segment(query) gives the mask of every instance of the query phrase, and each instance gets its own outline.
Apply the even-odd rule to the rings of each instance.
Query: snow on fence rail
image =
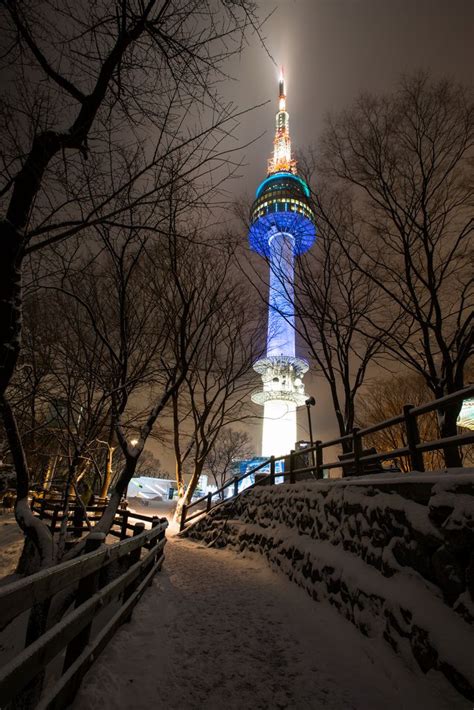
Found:
[[[94,524],[99,521],[106,508],[106,503],[92,506],[72,505],[67,516],[67,532],[74,538],[79,538],[89,530],[87,523]],[[33,497],[31,505],[32,512],[41,519],[49,521],[49,529],[53,535],[60,530],[65,515],[62,503],[42,497]],[[123,540],[127,538],[129,532],[134,530],[134,525],[131,521],[139,521],[151,524],[154,518],[143,514],[139,514],[128,510],[118,510],[115,514],[113,525],[108,534]],[[84,518],[87,513],[87,522]]]
[[[133,537],[109,546],[104,545],[105,533],[92,533],[88,536],[84,555],[0,588],[0,630],[4,630],[24,613],[28,614],[28,621],[22,628],[24,637],[23,650],[0,668],[0,707],[46,710],[61,710],[71,702],[85,673],[106,645],[121,623],[130,620],[133,608],[157,571],[161,568],[164,559],[165,533],[169,522],[164,518],[153,518],[151,530],[144,530],[144,522],[135,523]],[[46,618],[61,594],[67,596],[67,607],[75,607],[47,629]]]
[[[180,522],[180,531],[184,530],[187,524],[224,502],[226,490],[233,486],[232,498],[238,496],[241,482],[261,472],[256,481],[244,490],[254,486],[274,484],[276,476],[292,484],[305,475],[310,475],[317,479],[323,478],[323,469],[343,468],[343,476],[354,475],[358,476],[370,474],[376,475],[382,471],[381,466],[377,472],[370,470],[370,465],[379,464],[384,460],[407,456],[410,462],[410,468],[414,471],[424,472],[423,452],[463,446],[474,444],[474,433],[460,434],[427,442],[420,442],[417,418],[422,415],[450,405],[456,404],[474,396],[474,384],[459,391],[417,407],[405,405],[402,414],[363,429],[354,428],[350,434],[326,442],[316,441],[314,445],[304,449],[304,455],[311,455],[313,465],[296,468],[301,452],[292,450],[288,456],[272,457],[241,476],[236,476],[228,481],[223,486],[188,505],[183,505]],[[384,429],[400,424],[404,425],[406,446],[386,452],[364,451],[363,444],[363,437]],[[338,461],[324,462],[324,450],[344,442],[351,442],[351,454],[342,455]],[[282,473],[276,473],[275,463],[283,460],[285,469]],[[191,515],[189,509],[199,506]],[[269,470],[269,473],[262,474],[263,469]]]

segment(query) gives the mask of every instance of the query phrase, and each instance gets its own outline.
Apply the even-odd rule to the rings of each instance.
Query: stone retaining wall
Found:
[[[235,500],[221,505],[186,531],[187,536],[218,546],[231,546],[241,551],[259,552],[317,600],[327,600],[368,636],[382,636],[411,663],[414,659],[424,672],[434,669],[441,671],[460,692],[474,701],[474,668],[472,663],[474,607],[474,476],[469,474],[441,474],[400,479],[378,479],[377,483],[346,479],[336,482],[315,481],[289,485],[267,486],[246,491]]]

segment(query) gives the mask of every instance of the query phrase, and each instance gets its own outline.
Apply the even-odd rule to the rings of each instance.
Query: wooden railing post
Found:
[[[417,450],[417,446],[420,442],[419,433],[416,416],[411,413],[412,405],[408,404],[403,406],[403,413],[405,421],[405,428],[411,466],[412,470],[423,472],[425,470],[424,465],[422,452]]]
[[[123,596],[123,602],[125,602],[133,593],[140,582],[140,575],[127,585],[125,588]],[[131,567],[140,560],[142,548],[139,546],[128,555],[128,567]],[[134,525],[133,532],[133,537],[140,535],[145,530],[145,524],[142,522],[138,522]],[[124,620],[125,623],[130,622],[132,617],[132,611]]]
[[[50,528],[51,534],[54,535],[55,533],[59,515],[59,506],[55,505],[53,510]]]
[[[186,523],[187,506],[183,503],[180,520],[180,532],[183,531]]]
[[[352,431],[353,441],[353,447],[354,461],[355,473],[357,476],[362,475],[364,470],[363,466],[363,462],[360,460],[362,455],[362,442],[361,437],[359,434],[359,428],[355,427]]]
[[[271,455],[270,462],[270,485],[274,485],[275,483],[275,457]]]
[[[316,479],[323,479],[323,454],[322,443],[319,439],[315,442],[316,450]]]
[[[39,516],[40,519],[43,519],[47,501],[46,502],[45,498],[42,498],[40,503]]]
[[[82,537],[83,519],[83,511],[80,505],[76,504],[73,515],[73,529],[72,533],[73,537]]]
[[[162,520],[162,519],[157,516],[152,517],[152,522],[151,527],[154,528],[161,524]],[[165,529],[163,529],[157,537],[154,544],[156,545],[164,538],[166,533]]]
[[[165,530],[162,530],[152,543],[151,542],[152,547],[157,547],[160,541],[164,538],[165,534]],[[161,524],[161,519],[155,515],[152,519],[151,527],[152,529],[156,527]],[[151,587],[154,578],[151,578],[149,584]],[[156,562],[157,556],[155,555],[154,561]],[[161,552],[156,553],[161,555]],[[161,565],[160,567],[159,569],[161,569]]]
[[[120,511],[120,514],[122,518],[121,524],[120,535],[120,539],[123,540],[127,537],[127,527],[128,523],[129,513],[126,509],[125,511]]]
[[[89,641],[92,624],[92,619],[68,645],[67,648],[63,668],[64,673],[84,650]],[[97,591],[99,583],[99,577],[101,570],[100,568],[80,580],[77,591],[75,601],[75,609],[85,602]],[[99,548],[105,541],[106,537],[105,533],[99,532],[91,532],[86,539],[85,548],[85,554],[92,552]],[[73,692],[71,692],[71,697],[73,696]]]
[[[290,454],[290,461],[289,476],[289,480],[290,484],[294,484],[296,479],[295,480],[294,462],[295,464],[294,459],[295,451],[291,449]]]
[[[212,502],[212,492],[209,492],[207,495],[207,501],[206,508],[206,512],[208,512],[211,510]]]
[[[238,494],[238,488],[239,480],[238,476],[234,476],[234,484],[233,482],[234,490],[234,496],[237,496]]]
[[[152,529],[156,527],[160,524],[160,518],[157,516],[153,516],[152,519],[151,523],[151,527]],[[156,540],[155,543],[156,545]]]

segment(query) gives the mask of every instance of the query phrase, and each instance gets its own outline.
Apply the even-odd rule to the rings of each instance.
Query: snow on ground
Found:
[[[0,584],[10,583],[12,580],[10,575],[14,574],[22,550],[24,537],[22,532],[17,524],[13,513],[0,515]],[[176,532],[178,527],[172,520],[177,502],[169,501],[152,501],[148,506],[135,499],[130,502],[129,509],[133,519],[133,512],[150,516],[167,517],[170,524],[169,531]],[[118,541],[111,535],[107,542],[112,544]],[[150,527],[149,523],[144,527]]]
[[[260,710],[284,708],[298,710],[326,708],[330,710],[453,710],[470,707],[470,703],[456,693],[439,673],[423,676],[417,668],[409,668],[383,642],[364,637],[329,605],[314,602],[307,594],[282,575],[271,570],[260,556],[206,548],[190,541],[171,537],[166,547],[166,563],[135,610],[132,622],[121,628],[86,677],[72,710],[143,710],[156,707],[165,710]]]
[[[173,520],[176,507],[176,501],[162,500],[164,501],[151,501],[147,504],[137,498],[129,498],[128,510],[133,518],[133,512],[151,517],[155,516],[160,517],[166,517],[169,523],[168,534],[175,534],[178,530],[178,525]],[[150,526],[145,523],[146,528]]]

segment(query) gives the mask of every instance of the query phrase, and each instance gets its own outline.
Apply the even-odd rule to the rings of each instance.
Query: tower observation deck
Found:
[[[291,146],[284,80],[282,76],[279,83],[279,109],[276,115],[276,126],[273,155],[268,163],[268,175],[258,187],[255,200],[251,208],[249,238],[251,248],[268,260],[270,273],[269,277],[268,316],[266,356],[255,362],[254,368],[262,377],[262,388],[251,395],[253,401],[264,406],[262,446],[262,456],[287,454],[294,447],[297,434],[296,408],[305,403],[306,396],[302,379],[308,368],[308,363],[295,354],[294,269],[294,259],[308,250],[316,239],[315,221],[308,185],[297,175],[296,162],[291,156]]]

